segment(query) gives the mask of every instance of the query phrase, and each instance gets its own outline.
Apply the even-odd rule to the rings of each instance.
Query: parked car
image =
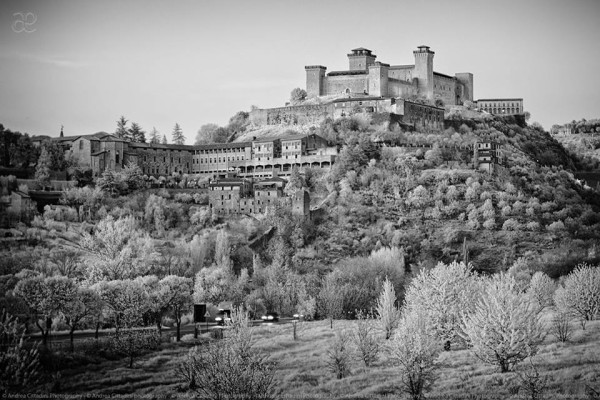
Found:
[[[260,318],[263,320],[261,321],[266,322],[275,322],[279,321],[278,314],[275,312],[268,312]]]
[[[218,325],[223,325],[227,322],[231,321],[231,310],[227,309],[220,309],[215,318],[215,323],[216,321]]]

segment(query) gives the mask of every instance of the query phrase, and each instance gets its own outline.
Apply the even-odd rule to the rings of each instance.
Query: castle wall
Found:
[[[388,74],[389,78],[395,79],[408,82],[408,83],[412,83],[414,67],[406,68],[399,68],[397,69],[393,67],[391,67]]]
[[[260,125],[277,125],[281,124],[286,125],[311,124],[318,124],[328,116],[329,105],[302,105],[300,106],[295,106],[266,109],[258,109],[250,111],[250,120],[253,124]]]
[[[434,75],[434,99],[441,99],[445,105],[456,105],[456,83],[455,79],[435,74]]]
[[[394,79],[388,79],[388,96],[393,97],[408,97],[412,95],[416,95],[418,91],[416,87],[412,83]]]
[[[368,80],[367,75],[344,75],[340,76],[327,76],[324,81],[325,93],[326,95],[346,93],[346,90],[349,89],[350,93],[368,93]]]

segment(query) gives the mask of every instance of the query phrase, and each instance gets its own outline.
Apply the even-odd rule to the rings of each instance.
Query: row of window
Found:
[[[164,163],[167,161],[167,157],[165,156],[162,157],[162,162]],[[181,158],[178,158],[177,161],[178,165],[182,163]],[[170,157],[170,163],[173,164],[174,162],[174,158],[172,157]],[[144,162],[147,162],[148,158],[147,156],[144,156],[143,159]],[[157,162],[157,157],[155,156],[153,156],[153,162]],[[118,158],[118,151],[116,155]],[[189,163],[186,163],[186,165],[189,165]]]
[[[489,102],[491,103],[484,102],[480,102],[482,103],[478,103],[480,107],[508,107],[519,107],[521,106],[520,102]]]
[[[242,155],[240,159],[240,156],[236,156],[234,160],[233,156],[224,158],[226,157],[210,158],[206,159],[204,158],[198,159],[194,159],[193,162],[195,164],[206,164],[219,163],[229,161],[244,161],[244,156]]]
[[[216,148],[218,149],[197,150],[193,151],[195,155],[205,154],[226,153],[234,153],[238,152],[241,153],[246,151],[246,148],[229,148],[225,149],[221,148]]]
[[[145,174],[152,174],[150,175],[158,174],[162,174],[169,175],[170,173],[169,169],[165,168],[163,172],[161,172],[161,168],[155,167],[144,168],[146,167],[142,168],[142,173]],[[181,171],[184,173],[188,173],[188,172],[187,168],[186,168]],[[177,168],[175,168],[174,172],[178,172]]]
[[[500,108],[486,107],[482,107],[482,109],[493,114],[509,114],[520,113],[520,108],[511,108],[513,107],[507,108]]]

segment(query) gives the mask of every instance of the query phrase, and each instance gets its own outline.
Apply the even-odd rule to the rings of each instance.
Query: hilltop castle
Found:
[[[349,69],[342,71],[332,71],[326,74],[327,67],[320,65],[306,66],[306,90],[309,98],[334,95],[361,96],[410,98],[412,96],[419,96],[441,105],[459,105],[468,100],[473,102],[473,74],[468,72],[455,74],[451,76],[434,71],[433,66],[433,60],[435,53],[427,46],[423,45],[413,52],[416,63],[409,65],[392,65],[376,61],[376,56],[371,50],[364,48],[353,49],[348,55]]]

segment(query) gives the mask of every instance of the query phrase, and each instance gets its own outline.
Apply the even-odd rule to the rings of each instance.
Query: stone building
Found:
[[[253,194],[252,183],[250,180],[239,178],[224,178],[210,183],[208,192],[209,198],[209,204],[214,213],[221,215],[230,214],[238,214],[247,210],[242,211],[242,201],[247,201],[251,199]],[[253,210],[253,204],[244,204],[245,207]]]
[[[503,166],[505,163],[504,158],[499,145],[495,142],[477,142],[474,147],[474,159],[477,169],[490,173],[495,172],[499,166]]]
[[[253,147],[252,142],[240,142],[238,143],[223,143],[206,145],[192,146],[188,146],[192,149],[193,157],[191,173],[198,174],[220,174],[229,172],[233,168],[235,168],[236,163],[243,163],[247,162],[253,158]]]
[[[254,182],[244,178],[228,178],[212,181],[209,186],[209,206],[216,215],[224,216],[242,214],[263,214],[271,207],[278,205],[286,205],[291,208],[292,214],[309,218],[311,214],[310,205],[310,194],[304,189],[298,190],[288,198],[283,191],[288,180],[277,177],[268,179]]]
[[[65,149],[65,157],[70,158],[77,162],[80,166],[91,169],[95,171],[103,171],[108,168],[119,172],[130,161],[137,162],[136,153],[129,150],[129,142],[105,132],[99,132],[91,135],[68,136],[53,138]]]
[[[184,174],[199,174],[208,177],[223,177],[233,173],[238,173],[244,177],[264,178],[280,175],[289,175],[294,167],[305,167],[328,168],[332,165],[337,154],[337,148],[328,147],[326,140],[315,134],[290,136],[278,138],[261,138],[250,142],[224,143],[196,146],[130,142],[112,135],[101,132],[97,134],[54,138],[65,149],[65,157],[74,158],[82,167],[92,169],[96,176],[108,169],[119,171],[130,162],[136,163],[145,175],[158,177],[171,175],[175,173]]]
[[[306,90],[309,98],[336,95],[343,95],[351,97],[364,95],[388,98],[407,98],[411,96],[421,96],[431,101],[440,100],[446,105],[456,105],[468,100],[473,101],[473,73],[458,73],[452,76],[433,71],[433,60],[435,53],[427,46],[422,45],[413,51],[414,59],[414,64],[406,65],[392,65],[376,61],[376,57],[371,50],[364,48],[353,49],[348,55],[349,66],[347,70],[326,72],[327,68],[321,65],[310,65],[305,67],[306,75]]]
[[[135,160],[144,174],[148,175],[157,176],[161,175],[166,176],[176,173],[188,174],[193,171],[193,161],[195,146],[161,144],[155,143],[146,143],[128,142],[128,152],[135,154]]]
[[[495,99],[478,99],[475,103],[478,108],[491,114],[498,115],[509,115],[520,114],[524,112],[523,105],[523,98],[509,98],[503,99],[497,98]]]

